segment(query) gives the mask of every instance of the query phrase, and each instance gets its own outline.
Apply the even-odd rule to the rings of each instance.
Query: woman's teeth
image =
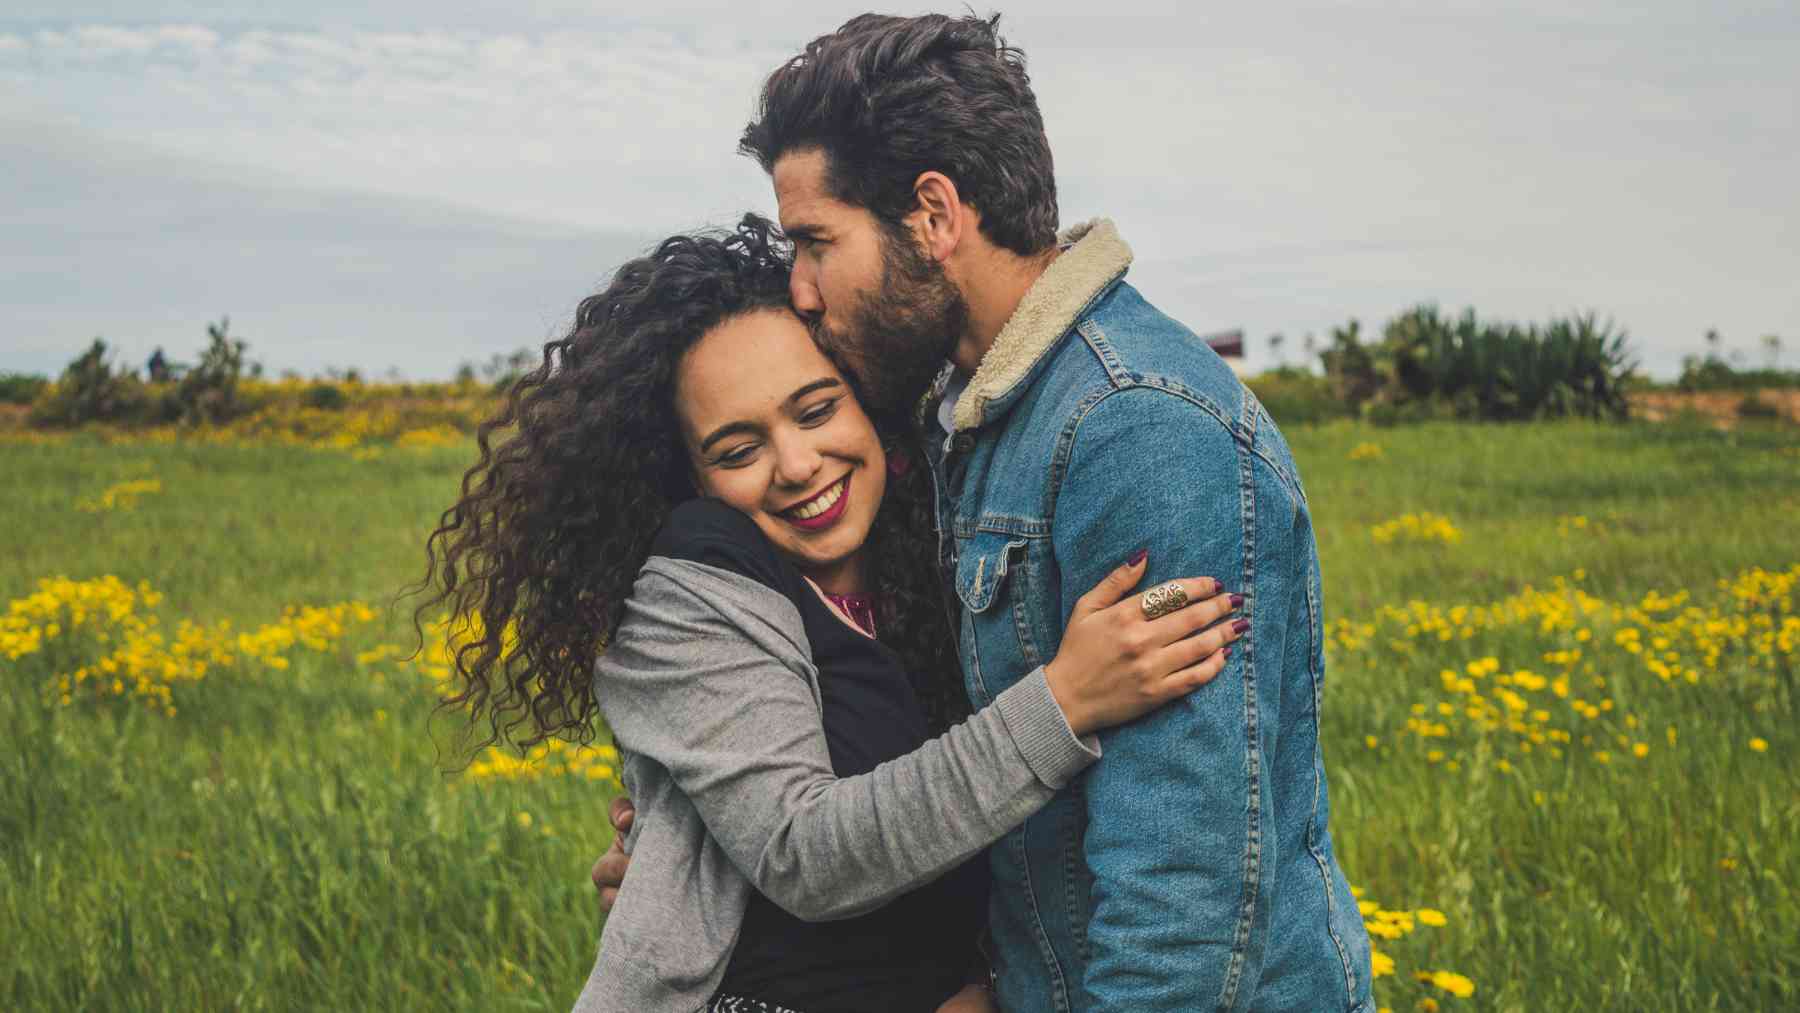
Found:
[[[793,516],[802,520],[816,517],[828,511],[842,497],[844,490],[844,480],[839,480],[818,497],[790,511]]]

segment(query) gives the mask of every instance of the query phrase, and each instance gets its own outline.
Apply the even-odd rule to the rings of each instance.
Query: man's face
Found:
[[[790,284],[790,298],[820,346],[857,380],[865,406],[872,416],[888,422],[902,420],[950,355],[967,324],[968,309],[962,295],[936,262],[923,255],[909,233],[887,227],[867,210],[833,198],[826,184],[826,157],[821,150],[791,151],[775,162],[773,176],[782,228],[795,244],[795,265]]]

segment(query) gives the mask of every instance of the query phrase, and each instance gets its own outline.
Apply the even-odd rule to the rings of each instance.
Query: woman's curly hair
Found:
[[[514,740],[513,731],[528,724],[522,748],[552,737],[589,742],[595,735],[592,665],[621,621],[625,601],[655,537],[675,505],[696,495],[674,405],[674,380],[681,359],[703,335],[730,318],[761,309],[788,310],[789,248],[773,223],[749,214],[734,230],[675,236],[619,268],[607,289],[580,302],[568,336],[544,344],[542,364],[513,384],[503,406],[476,429],[480,460],[463,475],[458,502],[444,513],[426,543],[427,573],[412,591],[428,595],[412,616],[422,644],[423,622],[447,606],[458,692],[441,703],[444,708],[467,708],[471,729],[486,728],[479,746]],[[943,584],[935,566],[936,546],[927,469],[913,466],[891,477],[866,547],[881,639],[902,656],[936,733],[967,714]],[[888,433],[883,445],[918,460],[911,438]]]

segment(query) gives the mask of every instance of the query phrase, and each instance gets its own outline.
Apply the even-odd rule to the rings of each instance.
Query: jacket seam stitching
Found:
[[[1246,962],[1252,928],[1256,917],[1261,873],[1261,843],[1259,721],[1255,661],[1255,637],[1243,640],[1244,652],[1241,668],[1243,675],[1247,781],[1247,818],[1240,911],[1231,956],[1219,998],[1219,1009],[1228,1010],[1235,1006]],[[1240,506],[1244,559],[1245,617],[1252,618],[1255,608],[1255,522],[1254,481],[1249,446],[1240,449]]]
[[[1026,828],[1022,826],[1015,831],[1017,835],[1016,860],[1025,882],[1025,891],[1031,904],[1033,937],[1052,977],[1052,995],[1060,1009],[1067,1009],[1069,1005],[1067,979],[1055,954],[1043,924],[1043,917],[1030,867],[1029,852],[1025,838]]]
[[[1259,443],[1253,451],[1290,490],[1293,496],[1300,502],[1305,503],[1305,494],[1297,470],[1290,469],[1264,451]],[[1274,421],[1246,385],[1247,401],[1245,415],[1253,432],[1257,429],[1266,421],[1270,426],[1274,426]]]
[[[1044,508],[1046,525],[1053,529],[1063,480],[1066,476],[1080,426],[1091,412],[1110,397],[1133,390],[1151,390],[1170,396],[1193,405],[1218,423],[1245,450],[1251,449],[1244,430],[1207,399],[1181,387],[1143,382],[1148,378],[1136,377],[1121,384],[1112,384],[1092,390],[1080,400],[1071,414],[1071,419],[1058,436],[1049,474]],[[1250,477],[1246,471],[1244,480],[1249,481]]]
[[[1308,850],[1318,867],[1326,905],[1326,929],[1338,953],[1345,976],[1347,995],[1353,1001],[1357,990],[1355,974],[1346,945],[1337,929],[1336,920],[1337,908],[1341,899],[1336,896],[1330,867],[1319,845],[1319,807],[1324,788],[1324,772],[1320,756],[1316,754],[1313,769],[1313,802],[1307,829]],[[1324,673],[1321,661],[1322,655],[1323,622],[1322,609],[1313,567],[1309,566],[1305,583],[1309,634],[1307,662],[1312,681],[1314,702],[1313,721],[1315,732],[1315,751],[1317,747],[1316,731],[1322,706]]]

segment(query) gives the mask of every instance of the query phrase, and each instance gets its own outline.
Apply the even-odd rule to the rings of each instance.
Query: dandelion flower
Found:
[[[1371,948],[1372,977],[1376,978],[1393,975],[1395,971],[1395,962],[1393,958],[1377,949]]]
[[[1470,978],[1454,972],[1441,970],[1431,973],[1431,983],[1459,998],[1466,998],[1472,995],[1476,987]]]

